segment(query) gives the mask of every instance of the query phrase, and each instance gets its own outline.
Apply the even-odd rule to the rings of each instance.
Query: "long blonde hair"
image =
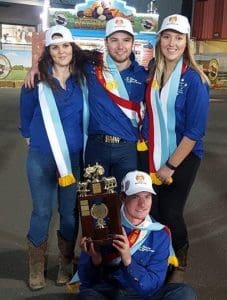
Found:
[[[199,74],[203,83],[208,83],[206,84],[210,85],[210,81],[201,68],[195,60],[193,53],[193,49],[192,42],[187,33],[186,38],[186,47],[184,52],[183,55],[184,62],[193,69]],[[154,77],[154,70],[156,71],[158,84],[161,84],[162,77],[164,72],[165,63],[165,59],[164,56],[161,51],[160,43],[161,33],[157,41],[155,48],[155,68],[151,68],[149,71],[148,80]]]

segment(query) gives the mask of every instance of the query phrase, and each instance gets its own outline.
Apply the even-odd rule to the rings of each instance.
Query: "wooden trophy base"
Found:
[[[91,241],[98,245],[108,245],[112,243],[113,238],[115,234],[122,234],[122,231],[120,215],[120,201],[117,193],[115,192],[113,193],[108,193],[92,194],[78,197],[79,208],[81,219],[82,235],[86,237]]]

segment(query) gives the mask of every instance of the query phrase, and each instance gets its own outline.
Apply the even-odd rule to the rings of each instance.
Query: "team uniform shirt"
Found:
[[[189,67],[181,74],[180,83],[178,89],[175,105],[176,124],[175,129],[176,133],[177,145],[178,145],[184,136],[185,136],[192,140],[197,141],[192,151],[196,155],[201,158],[202,158],[204,152],[202,139],[204,136],[208,117],[209,99],[209,88],[207,84],[202,83],[201,79],[199,75],[196,71]],[[148,116],[146,112],[143,124],[143,128],[142,130],[144,138],[148,140]]]
[[[80,290],[92,288],[96,285],[105,283],[117,288],[130,289],[134,290],[135,293],[142,296],[153,295],[160,289],[164,282],[168,266],[168,262],[170,241],[170,237],[165,228],[159,231],[151,231],[148,237],[136,252],[132,256],[132,260],[130,265],[126,267],[121,263],[113,266],[108,265],[104,265],[97,267],[93,265],[90,256],[84,252],[81,253],[78,267],[78,271],[81,285],[80,286]],[[127,236],[130,232],[129,228],[124,227],[127,234]]]
[[[75,79],[71,76],[66,80],[66,89],[61,88],[57,80],[59,88],[52,90],[56,103],[65,136],[67,145],[70,153],[79,152],[83,147],[83,96],[80,87],[75,83]],[[20,127],[21,133],[24,138],[30,138],[30,147],[37,149],[42,152],[52,152],[44,123],[38,98],[38,85],[33,89],[28,89],[23,86],[21,91],[20,102]]]
[[[116,136],[128,141],[133,142],[138,140],[138,128],[134,127],[129,119],[109,96],[104,88],[100,83],[97,78],[94,65],[88,65],[88,71],[87,69],[88,77],[87,82],[89,93],[89,103],[90,117],[88,131],[88,135],[101,134],[106,134]],[[131,65],[126,69],[120,72],[122,78],[129,96],[129,100],[137,103],[144,102],[145,90],[146,85],[147,71],[135,61],[133,56]]]

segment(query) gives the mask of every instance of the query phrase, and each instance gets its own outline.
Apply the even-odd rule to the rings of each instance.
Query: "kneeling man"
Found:
[[[138,299],[155,300],[164,299],[169,300],[174,299],[195,300],[197,298],[192,288],[188,285],[180,283],[175,283],[165,284],[168,264],[172,257],[171,248],[171,239],[169,231],[166,227],[152,219],[149,214],[152,204],[152,194],[155,194],[150,176],[146,173],[139,171],[131,171],[123,178],[121,186],[121,198],[122,202],[121,213],[121,217],[123,234],[115,236],[110,249],[101,248],[97,249],[93,243],[87,243],[87,237],[83,237],[81,243],[82,252],[79,263],[78,271],[81,284],[80,287],[79,299],[87,300],[94,299],[102,300],[107,299],[124,300]]]

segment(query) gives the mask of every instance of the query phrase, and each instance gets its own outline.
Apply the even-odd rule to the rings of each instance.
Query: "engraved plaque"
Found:
[[[98,194],[102,192],[101,183],[99,182],[95,182],[97,183],[92,183],[92,193],[94,194]]]

